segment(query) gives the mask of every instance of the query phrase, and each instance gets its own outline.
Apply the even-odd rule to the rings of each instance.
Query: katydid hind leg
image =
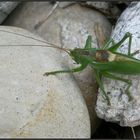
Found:
[[[111,105],[110,100],[107,94],[104,89],[103,84],[100,78],[101,77],[99,72],[97,70],[93,69],[97,83],[98,84],[100,89],[101,89],[102,93],[101,91],[102,95],[102,97],[106,100],[108,105]]]
[[[65,73],[72,73],[81,71],[86,68],[87,64],[84,64],[80,66],[79,67],[67,70],[61,70],[49,72],[44,73],[43,76],[56,75],[54,74]]]
[[[131,53],[131,48],[132,36],[128,31],[121,40],[117,43],[108,49],[110,51],[115,52],[120,46],[121,48],[121,46],[125,40],[129,38],[128,47],[128,55],[132,54]]]
[[[130,56],[133,56],[131,57],[135,56],[135,55],[140,53],[140,50],[136,50],[136,51],[130,54]]]
[[[117,49],[121,46],[122,43],[128,38],[129,38],[129,42],[128,42],[128,56],[132,56],[133,55],[133,53],[131,54],[132,35],[129,33],[128,32],[126,33],[126,38],[124,37],[125,38],[124,41],[122,43],[120,43],[120,46],[119,45]],[[123,39],[122,39],[123,40]],[[121,42],[121,41],[120,41]],[[119,44],[119,43],[118,44]]]
[[[128,56],[131,56],[131,49],[132,39],[132,35],[130,33],[129,37],[128,48]]]
[[[103,49],[107,49],[111,46],[108,45],[112,44],[113,47],[115,45],[115,41],[111,38],[111,39],[108,40],[110,41],[106,41],[108,42],[104,45]]]
[[[106,72],[104,72],[103,75],[104,77],[112,79],[117,80],[124,82],[128,85],[125,92],[126,92],[127,95],[129,99],[129,101],[132,100],[132,97],[129,90],[132,84],[132,81],[128,79],[123,78],[116,76],[113,75],[113,74]]]

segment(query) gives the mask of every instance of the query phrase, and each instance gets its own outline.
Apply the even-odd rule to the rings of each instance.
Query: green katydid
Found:
[[[111,105],[110,100],[107,94],[104,89],[103,84],[101,80],[101,76],[103,76],[111,79],[118,80],[125,82],[128,85],[126,89],[126,92],[130,100],[132,99],[129,90],[132,84],[131,80],[126,79],[113,75],[116,74],[125,74],[129,75],[140,74],[140,60],[137,59],[132,56],[138,53],[138,51],[131,53],[131,48],[132,36],[128,31],[121,40],[117,43],[115,43],[113,39],[111,39],[105,44],[103,48],[92,48],[92,37],[89,35],[86,41],[85,47],[83,49],[79,48],[71,49],[67,49],[59,47],[56,45],[28,36],[8,31],[0,30],[1,31],[10,33],[26,37],[45,43],[49,44],[49,46],[45,45],[35,45],[38,46],[51,47],[59,49],[64,51],[68,53],[74,61],[78,64],[80,64],[80,67],[75,68],[67,70],[61,70],[43,73],[44,76],[54,75],[60,73],[72,73],[81,71],[87,67],[89,65],[90,65],[94,72],[96,80],[103,94],[103,98],[107,101],[108,105]],[[117,50],[123,43],[126,39],[129,39],[128,48],[128,54],[126,55],[127,54],[118,53]],[[36,46],[31,44],[27,46]],[[1,46],[10,46],[8,45],[0,45]],[[26,44],[27,45],[22,45],[24,46],[28,45]]]
[[[104,89],[103,84],[101,80],[101,76],[103,76],[111,79],[118,80],[125,82],[128,85],[126,89],[126,92],[129,98],[130,101],[132,98],[130,94],[129,89],[130,88],[132,83],[131,80],[125,79],[114,75],[112,75],[116,73],[121,74],[129,74],[127,75],[134,74],[140,74],[140,61],[132,56],[139,52],[137,51],[131,54],[131,46],[132,36],[128,31],[121,40],[117,43],[115,43],[113,39],[110,39],[103,48],[100,49],[92,48],[91,42],[92,44],[92,37],[89,35],[86,41],[86,44],[84,48],[83,49],[79,48],[76,48],[72,50],[68,49],[70,50],[67,49],[67,52],[77,64],[80,64],[80,67],[75,68],[67,70],[62,70],[50,72],[47,72],[43,75],[45,76],[54,75],[60,73],[72,73],[81,71],[87,67],[89,65],[91,66],[93,70],[98,84],[103,94],[104,99],[107,100],[108,105],[110,105],[110,101],[109,98]],[[116,52],[117,50],[127,38],[129,39],[128,48],[128,55]]]

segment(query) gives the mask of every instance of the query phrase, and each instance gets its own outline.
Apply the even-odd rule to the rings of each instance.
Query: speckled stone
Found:
[[[90,138],[91,133],[89,116],[86,104],[81,94],[81,92],[73,77],[69,74],[65,74],[60,76],[52,76],[46,77],[42,75],[46,72],[56,69],[61,69],[65,66],[62,64],[63,58],[59,52],[54,49],[40,46],[34,46],[42,43],[31,38],[36,38],[42,40],[44,40],[39,37],[34,35],[27,31],[20,28],[10,27],[6,26],[2,27],[1,25],[0,30],[0,85],[0,137],[7,138]],[[10,33],[4,31],[9,31],[13,33]],[[19,34],[25,35],[21,37]],[[24,37],[29,36],[30,38]]]
[[[124,92],[125,92],[126,84],[123,83],[123,82],[111,80],[105,78],[103,79],[104,83],[105,90],[110,93],[109,96],[112,106],[107,106],[106,102],[104,102],[100,94],[99,94],[97,102],[96,110],[97,114],[100,118],[107,120],[105,121],[110,121],[115,122],[121,125],[122,126],[136,126],[140,125],[140,79],[139,75],[131,76],[125,75],[127,76],[122,75],[118,75],[118,76],[123,77],[127,79],[131,79],[132,81],[132,85],[130,89],[131,94],[133,98],[133,100],[132,101],[128,101],[128,97],[127,96]],[[140,50],[140,31],[139,33],[140,27],[140,3],[138,2],[132,2],[128,7],[122,14],[118,20],[114,30],[112,34],[113,39],[117,42],[123,37],[126,32],[130,32],[132,35],[132,42],[131,51],[132,53],[136,51],[136,50]],[[126,40],[118,51],[122,53],[123,53],[127,54],[128,50],[128,40]],[[134,57],[138,59],[140,59],[140,53],[134,56]]]

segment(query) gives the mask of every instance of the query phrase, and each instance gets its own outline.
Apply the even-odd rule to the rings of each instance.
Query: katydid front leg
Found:
[[[132,97],[129,91],[130,86],[131,88],[132,82],[132,81],[128,79],[120,78],[122,77],[115,76],[112,74],[107,72],[103,72],[102,74],[104,77],[112,79],[121,81],[127,83],[128,85],[125,92],[126,92],[127,95],[129,99],[129,101],[132,100]]]
[[[62,70],[49,72],[44,73],[43,76],[56,75],[54,74],[63,73],[72,73],[81,71],[86,68],[86,66],[89,64],[83,64],[79,67],[68,70]]]

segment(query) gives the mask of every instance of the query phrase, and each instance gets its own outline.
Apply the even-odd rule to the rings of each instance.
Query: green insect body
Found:
[[[131,75],[140,74],[140,60],[137,59],[133,57],[134,55],[138,53],[138,51],[131,53],[131,46],[132,36],[128,31],[118,43],[115,43],[113,39],[110,39],[102,49],[100,49],[92,48],[91,45],[92,40],[91,36],[88,36],[85,47],[83,49],[79,48],[76,48],[72,50],[69,50],[68,54],[69,54],[74,61],[78,64],[80,64],[80,67],[68,70],[64,70],[49,72],[47,72],[43,75],[45,76],[52,75],[60,73],[64,73],[69,72],[71,73],[78,72],[84,69],[89,65],[91,66],[94,72],[96,79],[97,82],[102,92],[103,98],[107,101],[108,105],[111,105],[110,100],[107,94],[104,89],[103,84],[101,80],[101,76],[103,76],[112,79],[122,81],[126,83],[127,83],[126,93],[128,96],[130,101],[132,98],[128,88],[130,88],[132,83],[131,80],[125,79],[121,77],[115,76],[116,72],[118,74]],[[128,48],[128,54],[126,54],[118,53],[117,50],[127,38],[129,39]]]
[[[93,67],[96,69],[103,71],[105,71],[113,73],[124,74],[131,75],[140,74],[140,60],[130,57],[126,56],[128,55],[119,54],[121,53],[116,53],[106,52],[107,51],[103,52],[108,54],[109,53],[108,60],[107,58],[106,62],[99,61],[97,62],[93,62]]]

